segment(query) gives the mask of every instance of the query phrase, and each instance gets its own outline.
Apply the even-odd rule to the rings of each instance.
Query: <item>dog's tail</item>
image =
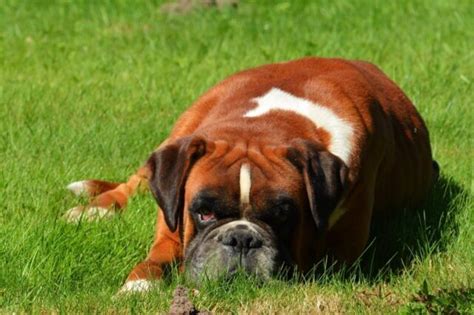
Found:
[[[129,198],[142,188],[148,187],[148,180],[150,176],[150,171],[148,165],[142,167],[125,182],[121,183],[98,180],[86,180],[74,182],[66,187],[75,194],[89,197],[89,203],[85,206],[77,206],[68,210],[63,217],[68,221],[75,223],[84,218],[88,220],[93,220],[103,218],[110,217],[116,214],[126,207]]]
[[[94,180],[89,180],[77,181],[69,184],[66,188],[77,196],[84,196],[93,197],[101,194],[107,191],[112,190],[119,186],[122,183],[104,181],[100,180]]]

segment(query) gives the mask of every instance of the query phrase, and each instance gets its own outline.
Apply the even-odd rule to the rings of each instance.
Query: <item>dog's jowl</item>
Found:
[[[307,271],[325,256],[341,264],[352,262],[362,253],[367,242],[372,215],[376,212],[389,213],[406,206],[418,205],[425,198],[438,174],[437,164],[432,160],[428,131],[422,119],[409,99],[381,70],[368,62],[318,58],[305,58],[298,60],[267,65],[234,74],[212,88],[202,96],[179,118],[170,135],[151,155],[141,168],[124,183],[110,183],[92,180],[73,183],[70,189],[91,195],[90,205],[71,209],[66,216],[71,220],[109,216],[126,206],[128,198],[140,187],[149,187],[159,207],[155,240],[146,259],[132,270],[122,291],[148,290],[150,280],[159,279],[168,264],[176,261],[190,278],[228,276],[241,269],[265,280],[285,266],[292,266],[303,272]]]

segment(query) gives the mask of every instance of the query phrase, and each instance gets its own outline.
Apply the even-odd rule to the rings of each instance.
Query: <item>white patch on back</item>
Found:
[[[244,117],[256,117],[264,115],[273,110],[279,110],[290,111],[300,115],[312,121],[318,128],[322,128],[330,134],[331,138],[331,142],[328,148],[329,151],[343,160],[348,165],[352,150],[352,141],[353,129],[351,125],[337,116],[331,109],[312,102],[306,99],[298,97],[277,88],[273,88],[264,95],[253,100],[258,106],[244,114]]]
[[[249,164],[244,163],[241,167],[240,172],[240,199],[241,205],[248,204],[250,203],[250,199],[251,179],[251,175],[250,168]]]

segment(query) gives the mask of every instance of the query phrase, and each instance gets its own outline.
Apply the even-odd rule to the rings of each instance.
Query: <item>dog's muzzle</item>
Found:
[[[186,254],[186,274],[195,280],[202,280],[202,277],[211,279],[230,276],[240,270],[255,275],[260,278],[267,279],[274,273],[277,265],[278,252],[273,233],[252,222],[241,220],[233,221],[214,227],[210,227],[206,230],[198,234],[191,243]]]

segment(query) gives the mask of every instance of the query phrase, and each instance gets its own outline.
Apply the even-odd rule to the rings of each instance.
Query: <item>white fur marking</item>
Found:
[[[88,181],[86,180],[84,181],[78,181],[70,183],[67,187],[67,189],[74,193],[74,194],[78,196],[80,195],[87,194],[88,192]]]
[[[78,206],[67,210],[63,217],[68,223],[79,223],[83,219],[88,221],[92,221],[111,217],[115,215],[116,213],[114,210],[101,207],[93,207],[87,208],[82,206]]]
[[[273,88],[263,96],[253,99],[259,106],[247,112],[243,117],[257,117],[268,113],[273,110],[280,110],[291,111],[307,118],[311,121],[318,127],[325,129],[331,136],[331,142],[328,148],[329,151],[343,160],[348,165],[352,149],[352,141],[353,129],[350,124],[337,116],[331,109],[312,102],[306,99],[298,97],[277,88]]]
[[[81,206],[77,206],[79,207],[70,208],[72,209],[67,210],[63,217],[68,223],[77,223],[79,222],[81,217],[83,214],[84,208]]]
[[[89,220],[92,220],[106,218],[113,216],[116,213],[113,210],[101,207],[91,207],[87,209],[85,213]]]
[[[137,293],[149,291],[152,287],[152,282],[148,281],[149,280],[139,279],[141,280],[136,280],[128,281],[124,284],[118,292],[118,294],[131,293]]]
[[[251,177],[250,167],[249,164],[244,163],[241,167],[240,172],[240,200],[242,205],[245,204],[249,204],[250,202]]]

